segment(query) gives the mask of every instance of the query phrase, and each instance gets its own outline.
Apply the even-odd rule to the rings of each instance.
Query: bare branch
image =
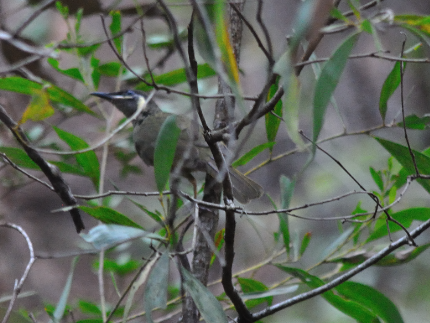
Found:
[[[409,244],[411,238],[414,239],[429,228],[430,228],[430,219],[422,224],[405,236],[392,243],[388,246],[350,271],[336,278],[330,282],[320,287],[293,297],[287,300],[271,306],[257,313],[253,314],[253,322],[254,322],[268,316],[280,311],[293,305],[321,294],[337,286],[353,277],[364,270],[375,264],[389,254],[404,245]]]
[[[0,222],[0,226],[5,227],[11,228],[17,231],[25,238],[30,255],[29,261],[20,280],[15,282],[15,284],[10,302],[8,308],[4,317],[3,318],[2,323],[6,323],[11,315],[13,307],[18,296],[27,277],[32,266],[36,260],[34,253],[33,245],[29,237],[25,231],[19,226],[15,224],[6,222]]]
[[[29,157],[39,166],[42,171],[48,178],[56,192],[64,203],[69,206],[77,204],[77,200],[73,195],[70,188],[63,178],[58,168],[50,164],[44,159],[40,155],[37,151],[29,146],[29,142],[26,136],[17,123],[11,119],[4,108],[0,105],[0,119],[9,129],[23,148]],[[78,233],[85,228],[78,209],[71,209],[70,213]]]
[[[14,38],[18,36],[28,25],[42,13],[51,5],[57,0],[45,0],[45,1],[41,3],[37,9],[17,28],[13,35]]]
[[[2,156],[3,160],[8,164],[31,179],[43,185],[52,191],[55,191],[53,187],[47,183],[32,175],[23,169],[21,168],[9,159],[6,154],[0,152],[0,156]]]

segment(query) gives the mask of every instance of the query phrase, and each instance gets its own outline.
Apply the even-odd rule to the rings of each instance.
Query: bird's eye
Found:
[[[125,93],[130,96],[134,96],[135,94],[135,92],[131,90],[129,90]]]

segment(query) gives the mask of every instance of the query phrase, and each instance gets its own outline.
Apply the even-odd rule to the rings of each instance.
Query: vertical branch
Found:
[[[207,242],[205,237],[202,231],[208,232],[212,240],[215,234],[218,223],[218,218],[219,214],[218,210],[214,210],[203,208],[199,208],[199,221],[201,230],[199,230],[196,239],[196,245],[194,249],[192,265],[194,276],[205,285],[207,284],[210,260],[212,256],[212,250]],[[207,174],[206,178],[204,194],[203,200],[212,203],[219,203],[221,194],[221,185],[211,176]],[[188,54],[192,71],[197,78],[197,63],[195,57],[193,38],[193,16],[188,27]],[[193,85],[197,94],[197,81]]]
[[[198,94],[197,83],[197,75],[195,75],[191,69],[184,51],[182,47],[176,22],[172,14],[163,0],[158,0],[159,5],[160,4],[166,15],[170,30],[171,30],[176,48],[181,58],[185,68],[186,75],[192,94]],[[195,95],[192,95],[191,98],[193,110],[197,112],[199,116],[200,120],[205,131],[209,130],[201,109],[199,98]]]
[[[266,42],[267,46],[268,54],[271,59],[271,61],[269,61],[270,65],[270,67],[272,67],[274,63],[273,56],[273,49],[271,40],[267,27],[262,18],[262,16],[263,0],[258,0],[258,6],[257,10],[256,19],[260,26],[263,32]]]
[[[222,284],[225,292],[234,305],[239,315],[239,322],[252,322],[252,316],[235,288],[233,282],[232,270],[235,252],[234,247],[236,225],[235,214],[231,211],[226,211],[225,238],[225,264],[222,269]],[[216,129],[231,125],[234,109],[234,100],[232,96],[225,94],[231,94],[233,90],[219,77],[219,94],[224,94],[224,98],[217,100],[216,107],[214,125]],[[238,12],[242,12],[244,5],[244,0],[236,4],[236,8],[229,7],[229,15],[230,21],[229,32],[236,61],[239,65],[243,24]],[[231,184],[227,175],[224,184],[225,204],[230,203],[231,195]]]

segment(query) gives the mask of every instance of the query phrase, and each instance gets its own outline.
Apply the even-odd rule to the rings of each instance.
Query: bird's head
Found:
[[[147,94],[141,91],[135,90],[124,90],[126,91],[114,92],[110,93],[100,92],[94,92],[90,94],[96,96],[111,102],[114,105],[127,117],[131,117],[136,111],[139,108],[144,104],[148,104],[145,110],[149,110],[151,108],[158,108],[155,103],[151,101],[147,103]]]

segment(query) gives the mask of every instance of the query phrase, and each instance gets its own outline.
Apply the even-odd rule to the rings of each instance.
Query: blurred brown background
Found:
[[[0,219],[21,225],[32,239],[36,254],[56,257],[79,251],[84,242],[75,232],[68,213],[50,213],[62,206],[60,199],[53,193],[36,183],[30,182],[7,166],[2,166],[0,170],[1,183]],[[348,132],[363,130],[381,124],[378,107],[380,89],[393,64],[386,61],[368,58],[350,60],[336,92],[335,97]],[[406,322],[425,322],[429,316],[430,286],[428,257],[424,255],[411,263],[398,267],[374,267],[357,276],[354,280],[370,284],[391,298],[400,309]],[[351,180],[334,162],[324,155],[317,153],[317,158],[298,181],[291,205],[299,205],[332,197],[357,188]],[[329,141],[322,146],[342,162],[368,189],[376,189],[368,171],[370,166],[379,169],[386,167],[387,154],[372,138],[365,136],[354,136]],[[43,311],[43,302],[57,303],[71,265],[71,256],[54,259],[41,259],[36,262],[24,287],[24,291],[34,291],[35,295],[20,300],[16,308],[30,309],[36,313]],[[238,234],[235,269],[244,269],[269,256],[273,232],[277,229],[278,221],[276,216],[253,217],[244,215],[238,219]],[[15,279],[20,277],[28,260],[28,251],[21,235],[9,229],[0,228],[0,297],[10,294]],[[263,17],[269,30],[277,58],[285,49],[285,44],[300,0],[272,0],[264,2]],[[257,95],[265,81],[266,69],[265,59],[248,29],[245,27],[240,66],[243,92],[249,96]],[[353,322],[329,306],[320,297],[302,303],[265,320],[269,322],[283,322],[288,315],[289,322]],[[406,107],[408,115],[414,113],[420,116],[428,113],[429,65],[408,64],[405,78]],[[307,253],[298,265],[304,267],[313,263],[339,234],[337,222],[317,222],[291,219],[292,231],[299,233],[312,232],[312,240]],[[308,157],[308,152],[301,152],[274,162],[252,174],[252,178],[259,182],[270,196],[279,202],[279,175],[294,177]],[[67,28],[62,18],[55,9],[48,9],[24,30],[22,36],[40,45],[63,40],[66,36]],[[132,174],[123,179],[118,172],[119,164],[111,157],[107,165],[105,190],[114,189],[111,183],[124,190],[135,191],[156,191],[152,169],[146,167],[137,157],[131,162],[142,169],[142,174]],[[57,114],[46,121],[82,137],[90,144],[98,142],[103,136],[104,121],[82,115],[66,120]],[[91,266],[97,256],[82,256],[77,266],[71,297],[72,305],[78,299],[90,299],[97,302],[97,276]],[[81,33],[89,41],[105,39],[98,13],[111,6],[111,1],[63,1],[70,5],[79,3],[85,7]],[[0,21],[3,29],[13,32],[34,10],[26,1],[0,0]],[[49,80],[81,99],[87,98],[90,90],[72,80],[60,75],[43,60],[34,65],[33,73]],[[315,217],[347,215],[354,209],[360,197],[353,198],[301,211],[297,214]],[[312,133],[309,118],[312,101],[313,73],[309,65],[304,69],[300,78],[303,88],[301,128],[308,134]],[[391,9],[396,14],[430,14],[430,2],[426,0],[405,1],[399,0],[385,0],[380,7]],[[0,90],[0,102],[15,119],[19,119],[30,97]],[[379,31],[384,48],[397,56],[404,39],[399,28],[389,28]],[[126,45],[136,47],[128,61],[132,67],[144,66],[139,26],[131,33],[126,35]],[[156,100],[167,110],[186,112],[189,105],[187,98],[159,93]],[[125,199],[115,198],[119,210],[146,227],[155,224]],[[344,129],[337,112],[330,106],[321,138],[341,133]],[[90,180],[68,175],[64,176],[76,194],[95,194]],[[344,35],[326,36],[315,53],[319,57],[329,57]],[[180,27],[186,28],[191,8],[184,2],[170,1],[172,11],[176,15]],[[430,206],[427,194],[415,183],[413,193],[408,193],[407,205]],[[274,152],[274,156],[294,148],[282,122]],[[152,18],[144,21],[147,37],[166,32],[167,28],[162,19]],[[264,121],[260,120],[242,152],[266,140]],[[429,131],[411,132],[412,144],[415,149],[423,149],[429,146]],[[368,53],[376,51],[371,35],[362,35],[353,53]],[[387,120],[400,119],[400,101],[398,93],[390,100]],[[269,285],[283,276],[277,270],[265,268],[266,272],[259,272],[256,277]],[[402,129],[385,129],[376,134],[394,141],[402,141]],[[10,55],[1,41],[0,69],[6,68],[17,54]],[[256,1],[247,1],[244,13],[255,27]],[[106,43],[97,52],[96,56],[103,61],[116,60]],[[261,210],[270,208],[269,198],[264,197],[246,207],[250,209]],[[216,92],[216,79],[201,81],[201,91],[210,94]],[[0,144],[8,146],[15,144],[6,128],[0,127]],[[160,207],[156,198],[134,198],[152,210]],[[61,68],[76,66],[77,62],[71,55],[61,54]],[[103,78],[100,87],[102,91],[115,91],[115,79]],[[182,67],[176,56],[167,61],[165,67],[155,73]],[[145,253],[137,242],[128,252],[139,260]],[[203,103],[207,115],[211,116],[214,101],[206,99]],[[88,229],[97,224],[95,220],[84,214],[84,221]],[[130,145],[124,134],[113,140],[119,145]],[[160,53],[149,50],[150,63],[158,61]],[[37,124],[30,122],[23,127],[28,131],[37,131]],[[46,134],[43,141],[58,141],[52,131]],[[430,51],[424,46],[415,55],[428,57]],[[413,36],[407,35],[407,48],[418,42]],[[219,268],[216,264],[210,278],[219,279]],[[118,7],[132,7],[135,1],[122,1]],[[130,278],[119,279],[119,289],[123,289]],[[424,234],[417,242],[421,244],[429,239],[429,234]],[[369,200],[361,197],[364,207],[372,207]],[[263,156],[252,162],[247,169],[264,160]],[[124,17],[123,26],[128,25],[132,18]],[[115,295],[109,283],[108,295]],[[114,124],[122,117],[115,113]],[[88,98],[87,103],[91,105],[95,100]],[[378,7],[365,13],[371,15]],[[254,225],[262,236],[257,236]],[[348,10],[344,3],[341,10]],[[178,88],[186,90],[186,84]],[[111,110],[107,103],[103,108]]]

